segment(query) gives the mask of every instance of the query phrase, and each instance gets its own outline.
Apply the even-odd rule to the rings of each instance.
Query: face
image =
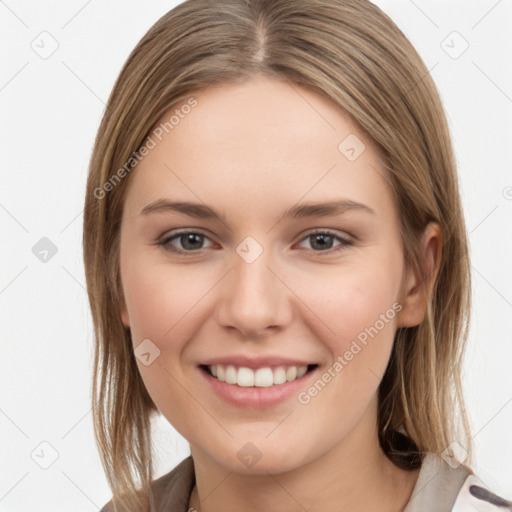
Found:
[[[375,433],[377,389],[388,362],[402,304],[403,257],[397,211],[375,146],[345,115],[320,96],[301,87],[258,76],[243,84],[212,86],[194,95],[195,107],[180,109],[179,121],[157,142],[131,174],[121,223],[120,268],[124,299],[122,322],[130,328],[140,374],[159,411],[190,443],[192,449],[226,468],[241,472],[285,471],[305,464],[347,442],[357,431]],[[178,107],[173,107],[161,120],[166,122]]]

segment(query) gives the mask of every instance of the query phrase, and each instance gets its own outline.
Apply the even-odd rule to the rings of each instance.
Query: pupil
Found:
[[[325,247],[330,244],[326,243],[326,239],[329,239],[330,242],[332,242],[332,238],[334,238],[330,235],[319,234],[313,236],[314,241],[313,246],[314,247],[318,240],[319,241],[320,241],[319,247],[316,247],[322,249],[322,250],[327,248]]]
[[[183,235],[184,237],[185,243],[182,245],[186,248],[190,248],[194,249],[194,242],[199,242],[199,246],[201,239],[201,235],[197,235],[192,233],[187,234]],[[191,245],[191,247],[187,247],[187,243]]]

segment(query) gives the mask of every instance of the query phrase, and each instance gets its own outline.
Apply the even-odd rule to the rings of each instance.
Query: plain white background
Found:
[[[2,435],[0,506],[2,512],[49,511],[96,511],[111,497],[94,443],[89,402],[92,352],[92,327],[85,288],[81,242],[82,214],[87,168],[93,141],[110,91],[127,55],[152,24],[178,2],[158,0],[143,2],[83,0],[32,2],[0,1],[0,20],[3,54],[1,61],[0,93],[3,149],[1,162],[0,219],[3,234],[0,291],[2,337],[0,423]],[[472,328],[465,366],[465,386],[476,451],[475,471],[486,484],[505,497],[512,498],[512,337],[509,330],[512,317],[512,173],[511,169],[512,69],[512,4],[511,0],[451,1],[378,0],[377,4],[398,24],[419,51],[440,90],[450,123],[458,163],[462,194],[471,247],[474,295]],[[157,475],[165,473],[189,453],[187,444],[164,419],[155,424]],[[43,263],[36,255],[42,237],[47,237],[54,246]]]

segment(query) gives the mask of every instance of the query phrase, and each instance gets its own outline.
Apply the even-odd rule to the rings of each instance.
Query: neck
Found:
[[[295,512],[299,510],[345,511],[358,512],[373,510],[396,512],[403,510],[409,500],[420,469],[407,471],[398,468],[385,455],[379,445],[376,423],[362,419],[342,441],[309,463],[283,473],[245,474],[232,472],[218,464],[195,446],[191,446],[196,476],[196,485],[191,496],[190,507],[200,512],[233,512],[241,510],[249,512],[266,512],[271,509],[283,512]]]

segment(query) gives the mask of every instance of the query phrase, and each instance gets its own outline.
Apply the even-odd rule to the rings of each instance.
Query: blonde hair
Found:
[[[244,82],[259,73],[305,87],[331,100],[378,145],[399,212],[405,265],[422,276],[418,242],[428,222],[435,221],[441,226],[443,239],[442,261],[423,322],[415,327],[398,329],[388,367],[379,388],[378,429],[382,449],[395,464],[405,468],[418,467],[425,452],[442,453],[452,441],[458,441],[471,456],[471,441],[461,385],[461,362],[468,331],[470,304],[470,272],[467,240],[449,131],[439,94],[427,68],[407,38],[384,12],[366,0],[187,0],[163,16],[150,29],[129,56],[113,88],[95,142],[90,163],[85,202],[83,243],[86,280],[94,327],[93,417],[96,441],[117,510],[148,510],[153,502],[150,484],[153,477],[150,430],[152,413],[157,410],[144,385],[135,361],[129,329],[123,326],[120,313],[123,298],[119,275],[119,229],[129,172],[137,163],[133,156],[166,110],[212,83]]]

